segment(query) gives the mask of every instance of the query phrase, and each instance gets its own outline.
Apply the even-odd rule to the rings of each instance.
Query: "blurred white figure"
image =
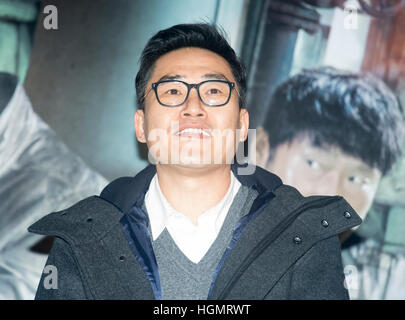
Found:
[[[63,209],[90,195],[99,194],[108,181],[100,175],[91,169],[76,155],[70,151],[56,135],[54,131],[34,112],[24,89],[13,75],[0,72],[0,300],[7,299],[33,299],[48,255],[33,252],[29,249],[43,238],[28,232],[27,227],[40,218],[50,212]]]

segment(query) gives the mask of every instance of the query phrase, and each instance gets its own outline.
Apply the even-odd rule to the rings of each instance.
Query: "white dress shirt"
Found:
[[[241,185],[234,175],[231,170],[231,180],[229,188],[227,192],[220,202],[201,214],[198,218],[197,226],[193,224],[189,218],[172,208],[160,189],[157,174],[152,179],[148,190],[145,196],[145,204],[149,217],[153,240],[156,240],[166,227],[170,235],[178,247],[188,259],[197,264],[204,256],[217,237],[225,219],[229,209]]]

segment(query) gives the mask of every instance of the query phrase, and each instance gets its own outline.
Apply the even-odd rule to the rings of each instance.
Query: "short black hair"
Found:
[[[147,43],[140,57],[140,68],[136,76],[135,84],[137,99],[137,104],[140,109],[144,109],[145,92],[146,86],[153,71],[154,64],[158,58],[171,51],[187,47],[195,47],[209,50],[223,57],[229,64],[238,87],[239,95],[239,105],[242,109],[245,105],[246,95],[246,73],[245,68],[241,60],[237,57],[235,52],[226,40],[225,33],[215,26],[207,23],[198,23],[194,24],[179,24],[158,32]]]
[[[340,70],[330,67],[322,67],[314,69],[305,69],[297,75],[293,76],[276,88],[272,97],[263,125],[269,136],[271,150],[275,150],[279,145],[285,142],[291,142],[299,133],[309,133],[314,145],[319,146],[331,145],[338,146],[346,153],[359,158],[373,168],[378,168],[384,176],[400,156],[403,145],[404,131],[404,116],[402,107],[399,100],[389,88],[379,78],[367,73],[354,73]]]

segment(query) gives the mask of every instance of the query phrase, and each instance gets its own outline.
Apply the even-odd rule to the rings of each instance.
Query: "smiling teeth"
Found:
[[[210,136],[210,134],[205,131],[201,129],[195,128],[187,128],[177,133],[177,135],[184,134],[184,133],[197,134],[201,134],[205,136]]]

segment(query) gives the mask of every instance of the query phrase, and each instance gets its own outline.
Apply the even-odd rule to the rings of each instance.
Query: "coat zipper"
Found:
[[[319,208],[342,199],[339,195],[334,197],[325,199],[318,199],[311,201],[296,209],[284,219],[274,228],[272,232],[256,245],[250,253],[244,260],[232,277],[225,286],[221,293],[218,296],[217,300],[223,300],[229,293],[244,272],[261,252],[271,244],[292,222],[304,211],[315,208]]]

